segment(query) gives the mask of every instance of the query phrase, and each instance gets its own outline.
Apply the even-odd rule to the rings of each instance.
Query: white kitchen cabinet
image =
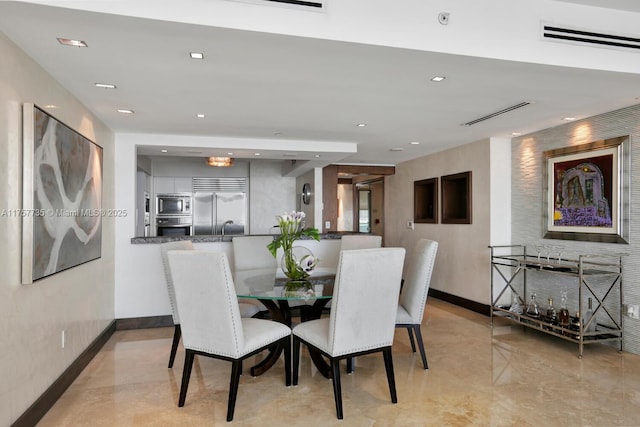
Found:
[[[192,177],[155,177],[155,193],[158,194],[169,193],[188,192],[192,192]]]
[[[178,177],[174,178],[174,192],[192,192],[192,178],[190,177]]]

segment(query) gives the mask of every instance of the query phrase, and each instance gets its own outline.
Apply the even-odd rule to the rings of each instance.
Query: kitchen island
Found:
[[[158,236],[136,237],[131,238],[131,244],[159,244],[174,241],[185,240],[189,240],[195,243],[227,242],[231,242],[234,236],[232,235],[196,235],[192,236]],[[320,240],[340,240],[344,235],[355,234],[361,234],[363,233],[351,232],[331,232],[320,234]],[[304,236],[299,240],[313,240],[308,237]]]

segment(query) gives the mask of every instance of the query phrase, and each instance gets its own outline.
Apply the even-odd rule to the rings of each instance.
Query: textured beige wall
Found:
[[[491,144],[489,140],[469,144],[396,165],[396,174],[385,179],[385,246],[402,246],[411,251],[419,237],[439,241],[439,247],[431,283],[432,288],[477,302],[488,304],[490,299],[490,267],[488,246],[490,242],[490,154]],[[407,221],[413,219],[413,185],[414,181],[466,171],[472,171],[472,224],[416,224],[413,230],[407,228]]]
[[[630,304],[640,304],[640,285],[637,280],[640,275],[640,217],[638,213],[640,209],[640,187],[638,177],[640,168],[640,104],[519,137],[513,140],[512,155],[512,238],[514,244],[525,244],[531,246],[538,244],[563,246],[566,257],[572,258],[581,253],[629,253],[624,259],[623,302]],[[543,186],[543,151],[581,144],[625,135],[629,135],[631,164],[630,179],[630,244],[616,244],[583,242],[567,240],[542,239],[543,232],[541,219]],[[640,355],[640,320],[623,317],[624,336],[624,350]],[[577,287],[569,287],[570,312],[576,310]],[[550,288],[543,290],[543,295],[553,297],[557,301],[560,296],[551,293]],[[615,316],[618,309],[610,308]]]
[[[38,281],[32,285],[21,285],[21,218],[0,215],[0,270],[2,274],[0,285],[0,387],[0,425],[10,425],[35,401],[90,344],[114,318],[114,218],[103,218],[102,258],[89,262]],[[99,122],[71,95],[1,33],[0,34],[0,131],[3,141],[0,145],[0,209],[20,209],[22,204],[22,106],[26,101],[40,106],[55,104],[57,108],[49,110],[50,114],[103,147],[103,208],[113,208],[114,192],[113,134]],[[64,349],[61,345],[62,329],[67,330],[67,342]]]

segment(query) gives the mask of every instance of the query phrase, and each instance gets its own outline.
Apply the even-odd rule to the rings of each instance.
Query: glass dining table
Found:
[[[238,300],[256,300],[263,304],[267,310],[272,320],[280,322],[290,327],[293,326],[292,309],[299,310],[301,322],[320,318],[327,303],[331,300],[335,275],[335,270],[320,271],[308,278],[314,286],[314,296],[284,296],[284,285],[287,279],[281,278],[276,278],[276,272],[271,269],[257,269],[235,272],[234,279]],[[272,367],[277,362],[284,348],[280,345],[274,345],[263,360],[249,370],[252,376],[259,376]],[[320,373],[327,378],[331,378],[331,368],[318,352],[310,352],[310,356],[314,364]]]

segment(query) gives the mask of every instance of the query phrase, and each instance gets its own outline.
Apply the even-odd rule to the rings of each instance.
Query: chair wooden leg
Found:
[[[179,343],[181,336],[181,328],[179,324],[174,325],[174,334],[173,338],[172,345],[168,367],[168,368],[172,368],[173,366]]]
[[[192,368],[195,354],[192,350],[185,350],[185,361],[184,363],[182,380],[180,392],[178,406],[183,408],[185,401]]]
[[[416,350],[413,333],[411,327],[408,327],[406,328],[408,333],[411,346],[412,352],[416,353]]]
[[[417,342],[420,352],[424,368],[426,371],[428,368],[426,354],[422,337],[421,332],[420,324],[415,324],[417,325],[413,325],[413,330],[416,337]]]
[[[283,339],[284,350],[285,354],[284,356],[285,362],[285,382],[286,386],[291,386],[292,381],[291,376],[291,336],[288,336]]]
[[[234,414],[236,399],[239,385],[240,375],[242,367],[242,360],[238,359],[232,361],[232,368],[230,382],[228,402],[227,421],[232,421]]]
[[[299,368],[300,354],[300,340],[295,336],[293,336],[293,368],[292,366],[293,376],[292,381],[294,386],[298,385]],[[286,358],[285,363],[286,365]]]
[[[343,412],[342,401],[341,388],[340,375],[339,360],[337,359],[331,358],[332,376],[333,374],[332,381],[333,381],[334,397],[336,407],[337,419],[343,419]]]
[[[386,372],[391,396],[391,400],[393,403],[397,403],[397,396],[396,392],[394,372],[391,347],[383,349],[383,354]]]

